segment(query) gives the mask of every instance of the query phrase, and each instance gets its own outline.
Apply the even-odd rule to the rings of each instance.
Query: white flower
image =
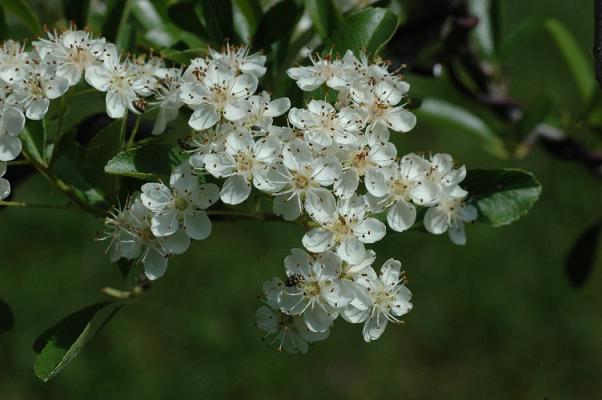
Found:
[[[159,104],[159,110],[152,132],[153,135],[158,135],[164,132],[168,123],[174,120],[178,115],[179,110],[184,104],[180,96],[180,89],[183,82],[180,69],[166,69],[164,74],[157,85],[155,92],[155,100],[154,104]]]
[[[412,203],[427,206],[433,205],[437,201],[439,193],[438,188],[435,184],[426,180],[426,173],[429,168],[428,162],[415,154],[410,154],[403,157],[398,164],[396,163],[384,168],[371,170],[366,174],[365,185],[370,194],[380,198],[379,204],[387,209],[387,222],[392,229],[399,232],[409,229],[414,224],[416,217],[416,209]]]
[[[85,73],[85,79],[94,88],[102,92],[106,92],[106,106],[107,114],[112,118],[123,118],[127,109],[136,114],[141,113],[139,92],[144,92],[146,83],[143,79],[138,79],[134,72],[128,63],[122,63],[114,45],[107,45],[102,64],[89,67]]]
[[[218,123],[218,124],[211,128],[200,131],[196,131],[181,141],[180,144],[187,152],[191,153],[189,160],[190,165],[196,169],[205,169],[205,157],[210,154],[224,152],[226,140],[229,135],[235,131],[235,126],[229,122]]]
[[[44,62],[55,64],[57,68],[56,73],[58,77],[66,78],[70,86],[76,85],[81,79],[82,75],[88,67],[99,64],[99,58],[103,55],[106,43],[105,38],[93,38],[91,33],[86,31],[69,29],[59,34],[48,32],[48,39],[41,39],[33,42],[34,47]]]
[[[399,105],[409,86],[399,86],[387,81],[380,81],[375,87],[361,90],[352,90],[352,95],[353,101],[360,107],[368,113],[368,119],[371,129],[376,125],[381,124],[397,132],[407,132],[414,128],[416,121],[415,115],[404,109],[403,105]]]
[[[8,104],[3,90],[0,87],[0,161],[11,161],[18,157],[22,148],[22,144],[18,136],[24,128],[25,124],[25,117],[20,109],[12,105]]]
[[[322,147],[326,147],[332,145],[333,141],[340,145],[353,145],[358,143],[358,136],[364,126],[364,118],[356,111],[350,108],[345,108],[337,112],[332,105],[324,101],[316,100],[312,100],[308,105],[308,110],[302,109],[292,108],[289,113],[289,120],[293,126],[305,131],[305,137],[308,142]]]
[[[141,199],[144,206],[153,212],[151,220],[151,229],[153,234],[158,237],[162,237],[172,235],[181,227],[191,239],[200,240],[207,238],[210,234],[212,225],[205,210],[219,199],[219,189],[215,184],[209,183],[199,185],[197,176],[193,174],[189,164],[185,163],[176,168],[170,176],[170,188],[161,183],[145,183],[142,187]]]
[[[183,230],[179,229],[173,235],[162,237],[155,236],[152,231],[151,224],[153,213],[142,204],[140,198],[137,194],[128,203],[124,209],[111,212],[109,217],[105,220],[106,234],[99,240],[110,239],[111,260],[116,261],[122,257],[129,260],[138,259],[143,263],[146,276],[152,280],[159,278],[166,272],[168,258],[172,254],[181,254],[187,250],[190,243],[190,239]]]
[[[25,114],[28,119],[35,120],[41,120],[46,114],[49,108],[50,100],[55,99],[63,95],[69,88],[69,83],[66,78],[56,75],[56,68],[54,65],[34,64],[29,67],[24,75],[20,80],[15,82],[12,93],[9,97],[10,102],[19,106],[25,110]]]
[[[275,347],[279,351],[284,350],[291,353],[306,353],[308,349],[308,343],[312,343],[318,341],[326,339],[329,334],[329,330],[322,332],[314,332],[308,329],[304,321],[303,317],[296,315],[290,315],[285,313],[280,310],[280,298],[284,285],[282,281],[276,277],[271,280],[264,283],[263,288],[266,298],[266,306],[260,306],[256,313],[257,321],[257,326],[262,330],[266,332],[266,338],[273,334],[274,338],[267,344]]]
[[[364,340],[368,342],[378,339],[384,331],[388,322],[399,323],[399,318],[407,313],[412,309],[411,298],[411,292],[405,287],[400,269],[402,264],[395,259],[390,259],[383,264],[378,277],[372,268],[366,269],[366,273],[358,279],[359,284],[365,288],[368,296],[362,300],[366,303],[357,302],[347,308],[342,314],[347,321],[354,323],[364,322],[363,333]]]
[[[458,168],[454,168],[454,162],[452,157],[448,154],[436,154],[430,159],[429,169],[426,174],[427,179],[438,187],[441,196],[464,197],[468,194],[458,184],[463,181],[466,176],[466,170],[464,166]]]
[[[18,42],[11,40],[6,40],[0,49],[0,79],[10,85],[23,79],[27,71],[27,67],[32,61],[31,55],[25,51],[24,47]]]
[[[267,69],[265,68],[266,56],[260,53],[249,54],[250,49],[246,46],[235,47],[227,43],[225,49],[219,52],[209,48],[209,54],[212,59],[218,63],[228,68],[236,74],[245,73],[251,74],[259,78],[264,75]]]
[[[461,198],[448,196],[440,199],[439,204],[435,207],[429,208],[426,213],[424,219],[424,226],[427,231],[434,234],[441,234],[447,231],[452,242],[458,245],[465,245],[466,241],[464,223],[476,220],[477,216],[477,209],[471,205],[464,204],[464,198]]]
[[[338,309],[346,306],[353,298],[343,296],[339,284],[339,277],[341,270],[341,260],[335,253],[327,252],[319,254],[312,258],[305,252],[299,249],[294,249],[291,255],[285,259],[285,268],[288,279],[280,298],[280,306],[285,313],[293,315],[302,315],[308,330],[315,332],[324,332],[328,330],[333,322],[338,316]]]
[[[397,150],[394,144],[389,142],[380,142],[344,152],[346,159],[343,163],[344,172],[339,180],[335,183],[334,187],[336,195],[343,198],[350,198],[358,189],[360,178],[364,176],[373,170],[377,171],[392,164],[395,160]]]
[[[243,120],[243,126],[254,131],[256,133],[260,133],[264,134],[268,132],[273,122],[273,118],[282,115],[289,110],[291,104],[289,99],[285,97],[270,101],[270,95],[264,91],[260,94],[249,97],[250,109],[249,115]]]
[[[185,83],[181,88],[181,100],[194,110],[189,120],[189,124],[193,129],[200,130],[209,128],[216,124],[222,116],[226,119],[232,121],[239,121],[246,117],[250,106],[246,99],[256,91],[258,84],[257,76],[250,74],[243,74],[236,76],[226,68],[215,65],[208,69],[201,80]]]
[[[382,239],[386,232],[386,227],[382,222],[374,218],[368,217],[366,204],[363,197],[354,197],[347,199],[339,199],[336,205],[333,200],[316,203],[310,198],[307,205],[310,216],[322,226],[309,230],[304,236],[302,241],[306,249],[312,252],[317,253],[335,248],[340,257],[349,263],[356,264],[362,261],[365,256],[365,243],[374,243]]]
[[[10,182],[6,179],[2,177],[5,175],[7,169],[7,165],[5,161],[0,161],[0,200],[4,200],[6,198],[10,195],[11,189]]]
[[[295,81],[300,88],[305,91],[311,91],[316,89],[324,83],[330,87],[337,90],[345,88],[347,83],[343,78],[343,66],[340,60],[333,59],[329,56],[322,58],[318,56],[314,57],[315,56],[309,55],[312,66],[304,66],[291,68],[287,70],[288,76]]]
[[[330,191],[324,188],[330,186],[338,179],[341,173],[341,166],[339,161],[333,156],[315,157],[307,144],[299,139],[293,139],[283,148],[283,165],[275,166],[272,170],[271,181],[280,186],[273,204],[273,210],[276,215],[282,215],[285,220],[291,221],[297,219],[302,213],[304,201],[307,206],[308,199],[312,199],[315,204],[325,201],[333,201]]]
[[[269,136],[254,141],[253,137],[246,131],[234,131],[227,137],[225,151],[220,153],[206,155],[204,160],[206,170],[216,177],[227,178],[221,190],[221,200],[227,204],[239,204],[248,198],[251,191],[251,183],[259,190],[271,192],[277,189],[269,177],[269,166],[278,160],[281,150],[281,144],[276,138]]]

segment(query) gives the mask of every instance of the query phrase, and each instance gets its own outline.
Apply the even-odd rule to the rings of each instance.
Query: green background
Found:
[[[102,222],[74,212],[3,208],[0,213],[0,296],[11,306],[16,318],[15,328],[0,337],[0,399],[221,398],[250,399],[544,399],[595,399],[602,395],[602,274],[599,263],[590,281],[580,291],[570,287],[562,263],[578,233],[600,216],[601,194],[599,182],[582,167],[555,159],[537,149],[527,159],[502,161],[487,155],[471,136],[419,121],[416,130],[395,140],[400,153],[419,150],[445,151],[471,168],[520,167],[534,172],[544,186],[542,198],[526,218],[508,227],[494,229],[481,224],[467,227],[468,246],[454,247],[447,238],[415,233],[391,234],[375,246],[379,264],[389,257],[400,258],[407,272],[415,306],[403,326],[390,326],[378,342],[363,343],[360,326],[337,322],[328,340],[314,345],[306,355],[290,355],[265,348],[253,323],[262,281],[283,274],[282,261],[292,247],[300,247],[301,229],[281,222],[216,223],[210,239],[195,243],[185,255],[171,259],[168,271],[137,303],[125,308],[59,376],[45,385],[34,376],[32,342],[43,330],[70,312],[101,299],[100,287],[120,285],[120,274],[103,253],[105,244],[93,242]],[[516,49],[506,63],[512,94],[526,104],[543,93],[553,96],[558,109],[578,109],[576,88],[556,48],[545,33],[538,32]],[[555,17],[565,23],[589,56],[593,31],[593,8],[589,1],[539,0],[510,0],[502,2],[502,34],[510,31],[527,18],[538,15]],[[18,188],[15,200],[63,201],[36,176]],[[457,97],[444,82],[408,76],[416,93],[434,93],[453,102]]]

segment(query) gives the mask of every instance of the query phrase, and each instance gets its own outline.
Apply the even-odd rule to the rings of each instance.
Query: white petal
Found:
[[[414,224],[416,217],[416,210],[414,206],[410,204],[403,200],[397,200],[387,211],[387,221],[389,226],[394,230],[398,232],[402,232],[410,228]]]
[[[185,252],[188,248],[190,244],[190,239],[183,230],[180,229],[170,236],[159,238],[161,245],[171,254],[181,254]]]
[[[114,90],[107,91],[106,100],[106,108],[108,116],[115,119],[122,118],[124,117],[127,106],[126,98]]]
[[[366,321],[363,328],[363,332],[364,340],[367,342],[373,341],[377,339],[381,336],[385,329],[388,321],[384,315],[377,311],[374,315],[367,320]]]
[[[17,158],[21,152],[22,146],[21,140],[17,137],[15,137],[0,133],[0,161],[11,161]]]
[[[11,191],[11,187],[9,181],[3,178],[0,178],[0,200],[3,200],[9,196]]]
[[[96,89],[102,92],[106,92],[109,88],[111,79],[111,75],[101,66],[92,66],[87,69],[85,73],[85,78],[86,82]]]
[[[324,228],[313,228],[304,235],[302,241],[305,248],[311,252],[318,253],[328,250],[334,245],[334,234]]]
[[[380,280],[386,285],[396,285],[399,283],[401,275],[401,263],[397,260],[391,258],[385,262],[381,268],[380,274]]]
[[[232,87],[231,92],[235,97],[248,97],[252,95],[257,90],[258,82],[257,77],[251,74],[241,74],[234,79],[234,82]]]
[[[197,208],[206,209],[218,201],[220,197],[220,193],[219,189],[217,185],[210,183],[199,185],[199,191],[191,197],[192,204]]]
[[[239,204],[245,201],[248,197],[251,191],[252,187],[250,183],[248,182],[244,176],[237,174],[227,178],[222,188],[221,193],[221,201],[227,204],[234,205]]]
[[[220,117],[214,106],[207,104],[200,104],[195,110],[192,114],[188,122],[191,127],[196,130],[204,130],[209,128],[215,125],[219,121]]]
[[[345,261],[351,264],[356,264],[360,262],[364,259],[366,253],[364,244],[356,238],[348,238],[341,243],[337,249],[337,254]]]
[[[6,106],[1,118],[2,122],[2,127],[9,135],[14,136],[18,135],[24,129],[25,123],[25,117],[22,111],[14,107]]]
[[[315,189],[307,192],[305,202],[305,208],[310,217],[316,221],[322,224],[333,222],[336,217],[336,202],[332,193],[325,189]]]
[[[205,239],[210,235],[212,227],[211,222],[206,212],[202,211],[186,213],[184,215],[184,221],[183,228],[187,235],[191,238],[197,240],[201,240]]]
[[[449,227],[448,234],[452,243],[462,246],[466,244],[466,238],[464,226],[463,222],[459,221]]]
[[[256,160],[265,163],[270,164],[278,160],[279,156],[281,152],[281,145],[280,141],[276,138],[272,136],[267,136],[256,141],[254,145],[253,153],[254,153]]]
[[[248,110],[250,106],[248,102],[243,100],[236,101],[231,101],[226,104],[224,108],[224,116],[227,120],[232,121],[239,121],[244,118],[248,115]]]
[[[389,177],[385,169],[371,169],[366,172],[364,180],[365,186],[369,193],[376,197],[382,197],[389,194]]]
[[[50,102],[47,98],[40,98],[42,99],[33,100],[29,105],[26,110],[26,117],[31,120],[41,120],[46,114],[48,110]]]
[[[47,84],[45,88],[46,97],[49,99],[55,99],[63,95],[69,88],[69,82],[66,78],[62,77],[56,77],[50,80]]]
[[[395,131],[400,132],[407,132],[411,130],[415,127],[416,123],[416,116],[410,112],[400,107],[396,107],[392,112],[387,113],[386,117],[387,125]]]
[[[431,207],[426,211],[424,219],[424,225],[426,230],[431,233],[436,234],[441,234],[445,232],[449,228],[450,220],[448,214],[443,210],[438,207]]]
[[[386,232],[386,226],[380,221],[374,218],[367,218],[361,222],[355,227],[354,232],[358,239],[364,243],[374,243],[382,239]]]
[[[333,184],[335,180],[339,179],[342,172],[342,168],[340,162],[336,157],[332,156],[327,156],[316,159],[313,164],[313,172],[312,176],[314,180],[318,183],[323,186],[329,186]]]
[[[353,196],[358,188],[359,184],[359,177],[356,171],[352,169],[349,169],[342,174],[340,178],[334,184],[334,191],[336,195],[342,198],[349,198]]]
[[[330,314],[323,310],[323,308],[316,304],[314,306],[310,307],[303,313],[303,317],[308,329],[314,332],[323,332],[329,329],[334,319],[333,315]]]
[[[142,192],[140,197],[143,205],[150,210],[155,211],[159,211],[167,207],[171,203],[172,199],[171,191],[164,184],[158,183],[146,183],[142,185],[141,190]]]
[[[157,237],[162,237],[172,235],[179,229],[178,213],[175,209],[171,209],[164,212],[156,214],[152,217],[151,224],[151,229],[153,234]]]
[[[273,211],[275,215],[281,216],[287,221],[293,221],[297,219],[301,214],[302,210],[302,206],[300,198],[297,194],[291,197],[287,194],[285,195],[279,195],[274,198],[273,207]]]
[[[276,117],[282,115],[290,108],[291,104],[290,100],[285,97],[281,98],[271,101],[268,105],[266,109],[264,115],[271,117]]]
[[[150,249],[146,255],[143,261],[145,273],[147,277],[151,280],[155,280],[163,276],[166,270],[167,266],[167,256],[161,254],[154,249]]]
[[[283,149],[283,165],[290,170],[297,171],[301,171],[305,165],[311,163],[313,159],[312,152],[310,148],[306,143],[299,139],[294,139]]]
[[[230,154],[222,153],[215,154],[210,154],[205,157],[204,161],[206,170],[210,173],[215,177],[224,177],[230,175],[234,171],[236,163],[234,159]]]

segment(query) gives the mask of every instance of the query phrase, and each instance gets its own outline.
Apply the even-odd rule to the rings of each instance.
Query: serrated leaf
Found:
[[[0,4],[4,9],[8,15],[13,15],[19,19],[33,34],[41,34],[41,26],[37,16],[29,4],[26,0],[2,0]]]
[[[508,156],[504,143],[488,125],[485,121],[480,118],[466,109],[439,99],[431,98],[422,99],[421,107],[415,111],[419,120],[423,119],[436,124],[444,126],[446,130],[456,130],[473,136],[481,140],[486,150],[499,157],[504,158]]]
[[[326,39],[333,33],[340,22],[341,22],[342,18],[337,6],[333,0],[305,0],[305,7],[311,18],[316,31],[322,39]]]
[[[269,49],[271,45],[275,42],[288,39],[297,22],[300,17],[300,10],[294,0],[286,0],[276,4],[265,13],[261,19],[255,33],[253,40],[253,46],[258,49]]]
[[[368,54],[375,54],[393,37],[398,25],[398,17],[393,13],[385,9],[379,8],[365,8],[365,9],[347,16],[330,37],[324,41],[324,47],[325,51],[330,51],[330,49],[342,54],[349,49],[358,54],[361,50],[365,50]]]
[[[34,363],[34,371],[37,377],[46,382],[57,374],[80,353],[83,348],[106,323],[110,320],[123,304],[118,302],[102,302],[84,308],[66,317],[44,332],[34,343],[34,350],[38,355]]]
[[[0,298],[0,335],[12,329],[14,325],[14,316],[9,305]]]
[[[105,167],[105,172],[112,174],[131,177],[146,180],[156,180],[160,178],[166,178],[170,175],[173,168],[178,165],[184,160],[184,156],[178,146],[159,144],[149,144],[129,149],[120,153],[109,161]]]
[[[518,169],[470,169],[462,184],[463,188],[469,192],[469,198],[479,211],[478,221],[497,227],[509,224],[519,219],[527,213],[539,198],[541,194],[542,187],[532,173]]]
[[[572,247],[565,261],[565,271],[570,282],[574,287],[579,288],[585,284],[591,275],[595,264],[600,235],[602,232],[602,219],[582,232]]]

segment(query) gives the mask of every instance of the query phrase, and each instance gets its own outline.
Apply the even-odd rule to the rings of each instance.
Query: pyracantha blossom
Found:
[[[251,74],[259,78],[263,76],[267,69],[265,66],[266,56],[260,53],[255,53],[249,54],[251,50],[246,46],[240,46],[238,47],[227,44],[220,52],[210,49],[209,50],[209,54],[212,59],[218,63],[228,68],[236,74],[242,74],[246,73]]]
[[[367,173],[365,181],[366,187],[370,194],[380,199],[378,204],[387,209],[387,221],[391,229],[400,232],[407,230],[414,224],[417,212],[415,207],[412,203],[424,206],[432,206],[437,201],[439,193],[437,186],[426,179],[426,174],[429,169],[429,163],[421,157],[414,154],[408,154],[402,158],[400,162],[381,169],[372,169]]]
[[[117,49],[114,45],[108,44],[102,57],[102,64],[89,67],[85,73],[85,79],[94,88],[102,92],[106,92],[106,111],[110,118],[123,118],[127,109],[134,113],[138,114],[145,109],[143,106],[144,102],[139,94],[147,92],[146,83],[144,79],[137,76],[131,66],[128,62],[121,62]]]
[[[468,193],[459,186],[466,176],[466,170],[464,166],[458,168],[454,168],[454,162],[452,157],[448,154],[436,154],[431,157],[428,170],[426,174],[427,180],[438,186],[440,196],[465,197]]]
[[[251,107],[248,115],[243,121],[243,127],[249,129],[256,134],[266,134],[269,130],[273,122],[273,118],[282,115],[289,110],[291,104],[289,98],[280,98],[273,100],[270,99],[270,95],[264,91],[258,95],[250,96],[249,101]]]
[[[11,85],[23,79],[27,71],[26,67],[32,62],[34,58],[30,53],[26,52],[24,47],[18,42],[11,40],[6,40],[0,48],[0,80],[1,80]]]
[[[305,91],[313,91],[325,83],[330,87],[337,90],[346,88],[347,83],[343,77],[343,66],[340,60],[334,59],[329,55],[324,58],[310,55],[311,66],[306,66],[294,67],[287,70],[288,76],[295,81],[300,88]]]
[[[292,108],[289,113],[289,120],[293,126],[305,131],[305,137],[310,144],[316,145],[322,147],[327,147],[331,145],[333,141],[342,146],[347,146],[357,144],[359,139],[358,138],[364,125],[364,119],[360,113],[350,108],[345,108],[337,112],[332,105],[324,101],[316,100],[312,100],[308,105],[308,110],[302,109]]]
[[[123,209],[114,209],[105,220],[105,235],[98,240],[110,240],[109,248],[112,262],[124,258],[130,260],[139,260],[143,264],[146,276],[152,280],[157,279],[165,273],[169,256],[173,254],[181,254],[188,249],[190,242],[190,237],[180,228],[172,235],[160,237],[154,235],[152,229],[153,212],[143,205],[140,197],[138,193],[131,198]]]
[[[291,221],[296,219],[302,214],[303,204],[307,205],[310,198],[315,205],[328,200],[332,197],[331,192],[325,188],[332,185],[341,176],[341,164],[335,156],[314,156],[309,145],[299,139],[294,139],[284,146],[282,157],[283,164],[273,167],[271,175],[271,179],[274,184],[279,186],[273,205],[273,210],[276,215],[281,215],[286,220]]]
[[[3,177],[5,174],[7,169],[7,165],[5,161],[0,161],[0,200],[3,200],[9,196],[11,191],[11,187],[9,181]]]
[[[341,260],[334,252],[323,252],[312,257],[302,250],[294,249],[291,255],[285,259],[285,268],[287,276],[287,283],[280,296],[279,303],[283,312],[292,315],[302,315],[307,328],[313,332],[326,332],[330,327],[332,323],[338,316],[338,309],[344,307],[351,302],[352,297],[345,296],[340,287],[339,278],[341,271]]]
[[[191,154],[189,160],[190,165],[194,168],[200,170],[205,168],[205,157],[212,153],[220,153],[225,151],[226,140],[229,135],[236,131],[236,127],[230,122],[217,123],[218,124],[211,128],[205,130],[197,131],[190,135],[180,141],[180,145],[186,152]]]
[[[268,176],[270,171],[270,165],[278,160],[281,152],[281,143],[275,138],[271,136],[260,138],[256,141],[247,131],[236,131],[229,134],[226,140],[224,152],[214,154],[210,154],[205,157],[205,169],[215,177],[226,178],[220,194],[222,201],[227,204],[239,204],[246,200],[251,192],[252,184],[258,189],[269,192],[277,189]]]
[[[44,64],[32,63],[26,68],[26,72],[23,77],[14,84],[13,91],[8,100],[12,103],[17,105],[24,110],[27,118],[33,120],[41,120],[46,114],[50,104],[50,100],[55,99],[65,94],[69,87],[69,83],[67,79],[61,76],[56,76],[56,66]]]
[[[424,226],[427,231],[434,234],[441,234],[447,231],[452,242],[458,245],[465,245],[466,239],[464,225],[465,222],[474,222],[477,218],[477,210],[473,205],[465,204],[463,197],[457,197],[447,196],[440,199],[438,205],[427,210],[424,219]]]
[[[86,69],[94,65],[98,65],[105,50],[106,42],[105,38],[94,38],[91,32],[79,30],[72,28],[59,33],[55,32],[47,32],[48,38],[43,38],[33,42],[32,44],[44,62],[51,64],[56,65],[56,76],[67,79],[70,86],[76,85],[80,80]]]
[[[384,331],[388,322],[400,323],[399,317],[405,315],[412,309],[411,298],[411,292],[406,288],[401,270],[401,263],[395,259],[390,259],[383,264],[378,277],[371,267],[364,269],[364,273],[358,279],[358,284],[364,288],[366,296],[362,296],[361,300],[348,306],[342,314],[343,318],[352,323],[364,323],[363,332],[364,341],[368,342],[378,339]]]
[[[163,74],[158,81],[155,91],[155,100],[152,104],[157,104],[159,107],[157,118],[153,127],[152,134],[157,135],[161,134],[165,131],[167,124],[177,118],[179,110],[183,105],[180,94],[180,88],[184,81],[181,76],[182,72],[180,69],[159,69]]]
[[[242,74],[237,76],[230,70],[216,65],[209,67],[202,79],[186,83],[182,85],[180,94],[182,101],[190,107],[193,111],[188,124],[195,130],[208,129],[215,125],[222,117],[230,121],[239,121],[246,117],[250,107],[248,99],[256,90],[258,85],[257,76],[250,74]]]
[[[285,287],[282,281],[276,277],[270,281],[266,281],[263,286],[263,290],[266,297],[265,305],[258,308],[256,312],[257,324],[258,328],[266,332],[265,338],[272,336],[274,337],[267,344],[273,346],[279,351],[285,350],[290,353],[306,353],[308,350],[308,344],[323,340],[327,338],[329,334],[329,329],[322,332],[315,332],[308,329],[302,316],[296,315],[290,315],[281,311],[280,299],[281,294]]]
[[[312,219],[321,225],[312,229],[305,234],[302,241],[305,248],[310,251],[316,253],[326,251],[334,248],[344,261],[354,264],[361,262],[365,256],[365,244],[374,243],[382,239],[386,232],[386,227],[381,221],[369,216],[369,211],[363,196],[355,196],[349,199],[339,199],[335,206],[334,198],[317,204],[310,200],[308,210]]]
[[[22,148],[22,144],[20,139],[18,136],[24,128],[25,124],[25,117],[22,111],[14,105],[8,104],[4,91],[0,87],[0,161],[11,161],[18,157]]]
[[[151,229],[153,234],[158,237],[162,237],[172,235],[181,228],[191,239],[200,240],[207,238],[211,231],[211,223],[205,210],[219,200],[219,189],[216,185],[211,183],[199,184],[198,177],[193,173],[189,164],[185,162],[173,170],[170,178],[169,187],[162,183],[145,183],[142,187],[141,201],[146,208],[153,212],[151,220]]]

